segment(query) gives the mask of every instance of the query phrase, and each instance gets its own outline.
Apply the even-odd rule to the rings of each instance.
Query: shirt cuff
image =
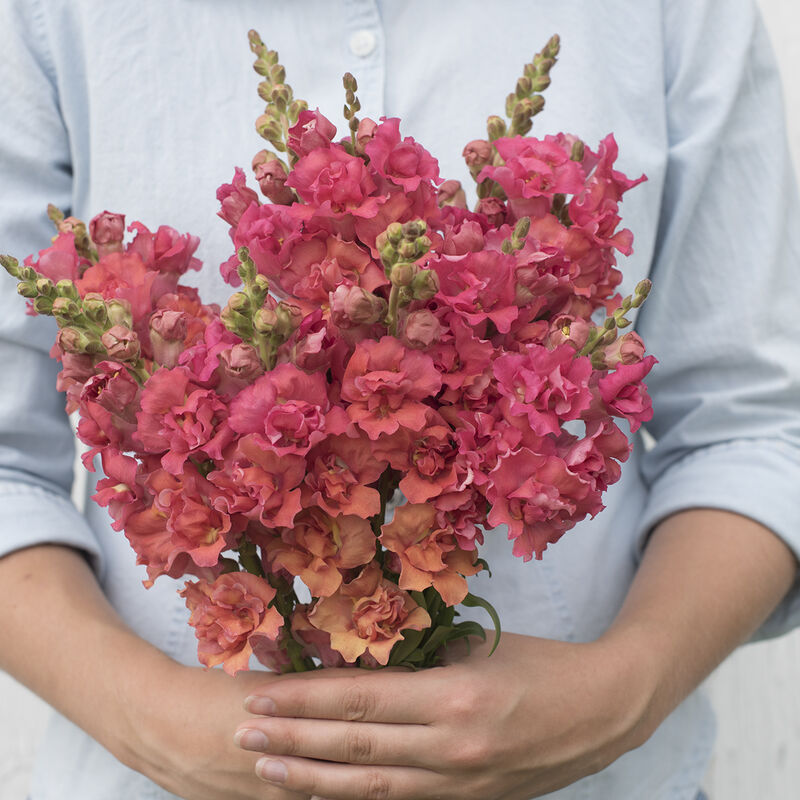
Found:
[[[0,557],[22,548],[44,544],[53,544],[67,546],[82,550],[89,556],[92,567],[100,580],[104,560],[99,541],[86,519],[66,497],[33,485],[0,481]]]
[[[641,557],[647,538],[657,524],[672,514],[694,508],[710,508],[730,511],[750,518],[768,528],[781,538],[800,561],[800,450],[781,440],[769,439],[749,439],[735,441],[697,450],[674,464],[657,478],[650,487],[649,497],[644,509],[637,539],[637,556]],[[752,637],[753,641],[782,635],[800,623],[800,572],[788,594]]]

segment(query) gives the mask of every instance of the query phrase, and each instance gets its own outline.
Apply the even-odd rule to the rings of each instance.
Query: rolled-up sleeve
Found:
[[[86,550],[99,568],[101,550],[92,529],[70,501],[74,440],[64,409],[64,397],[54,389],[58,366],[48,355],[55,331],[53,320],[27,317],[23,300],[15,292],[15,282],[0,269],[0,556],[23,547],[44,543],[58,543]],[[71,177],[69,137],[59,109],[57,83],[42,35],[40,3],[29,0],[6,0],[0,3],[3,54],[0,63],[0,251],[20,258],[47,245],[53,232],[45,210],[50,201],[68,210],[71,203]]]
[[[660,362],[648,380],[656,412],[649,430],[657,442],[643,459],[642,475],[651,491],[641,522],[641,543],[657,523],[675,512],[696,507],[726,509],[754,519],[771,529],[800,557],[800,207],[786,135],[780,81],[762,21],[751,0],[682,0],[664,4],[666,110],[670,148],[656,261],[653,268],[654,302],[644,305],[637,327]],[[759,632],[758,637],[777,635],[800,623],[799,582]]]

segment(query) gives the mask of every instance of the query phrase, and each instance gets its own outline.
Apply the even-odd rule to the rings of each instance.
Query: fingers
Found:
[[[245,708],[249,713],[275,716],[367,722],[426,724],[431,721],[435,707],[444,690],[444,680],[439,674],[445,670],[432,669],[417,673],[360,674],[352,677],[321,678],[317,680],[286,680],[269,684],[256,695],[251,695],[245,702]]]
[[[288,755],[343,763],[424,767],[435,767],[438,758],[434,731],[427,726],[416,725],[384,724],[285,718],[259,718],[241,724],[234,737],[236,743],[243,749],[276,755]]]
[[[285,756],[278,759],[267,757],[260,759],[256,766],[256,774],[263,780],[290,790],[335,800],[418,800],[429,797],[447,798],[455,796],[446,791],[448,782],[443,776],[436,775],[426,770],[400,767],[373,767],[344,764],[334,764]]]

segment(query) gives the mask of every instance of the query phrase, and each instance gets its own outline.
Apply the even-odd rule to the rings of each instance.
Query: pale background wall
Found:
[[[719,734],[715,757],[707,777],[707,790],[712,800],[797,800],[800,795],[800,637],[800,631],[776,641],[750,646],[734,654],[712,677],[709,682],[719,720]],[[0,673],[0,800],[24,800],[33,752],[46,720],[48,709],[41,701],[6,675]],[[781,64],[788,109],[790,137],[796,164],[800,164],[800,86],[797,81],[800,70],[800,5],[797,0],[761,0],[761,5]]]

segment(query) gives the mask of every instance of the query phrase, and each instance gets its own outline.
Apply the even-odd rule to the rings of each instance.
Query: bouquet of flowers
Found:
[[[80,418],[77,435],[90,448],[83,458],[88,470],[99,455],[105,475],[94,495],[128,539],[151,582],[161,575],[195,577],[182,589],[199,642],[199,660],[234,673],[247,667],[251,656],[277,671],[299,671],[324,666],[429,666],[450,641],[486,632],[474,621],[458,621],[458,605],[483,606],[499,624],[491,605],[468,592],[467,578],[488,567],[478,554],[487,528],[502,527],[520,558],[537,557],[577,522],[602,510],[603,491],[618,479],[631,445],[612,418],[623,417],[634,431],[652,412],[643,380],[655,361],[635,332],[619,333],[650,290],[645,281],[626,299],[614,292],[621,280],[614,252],[631,253],[632,234],[619,228],[620,197],[637,183],[614,169],[618,146],[610,135],[594,151],[574,135],[527,137],[560,46],[556,36],[531,60],[506,103],[507,119],[489,117],[486,139],[469,142],[463,154],[477,183],[478,206],[470,212],[460,183],[440,180],[436,160],[414,139],[401,137],[398,118],[361,119],[354,76],[344,76],[348,135],[337,141],[335,125],[293,95],[277,55],[249,33],[265,109],[255,128],[273,146],[253,158],[255,180],[269,203],[263,203],[240,170],[217,193],[236,253],[220,267],[226,280],[238,288],[224,307],[203,303],[196,290],[180,283],[182,274],[199,268],[196,237],[133,222],[127,243],[123,215],[104,212],[85,224],[50,207],[57,233],[51,245],[21,264],[7,255],[1,258],[34,313],[54,316],[60,328],[51,354],[63,364],[57,383]],[[294,590],[299,579],[311,598],[301,603]]]

